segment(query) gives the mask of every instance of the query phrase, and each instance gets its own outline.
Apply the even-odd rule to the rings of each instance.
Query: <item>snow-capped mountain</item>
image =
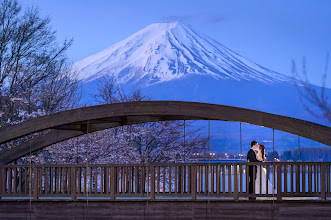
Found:
[[[187,75],[195,74],[213,77],[215,79],[229,79],[255,81],[270,83],[289,81],[287,77],[262,67],[242,57],[211,38],[194,30],[188,26],[178,22],[170,23],[156,23],[152,24],[122,41],[100,52],[74,64],[75,68],[79,71],[81,79],[87,82],[92,81],[105,75],[114,75],[117,79],[119,83],[129,85],[138,84],[143,87],[180,78]]]

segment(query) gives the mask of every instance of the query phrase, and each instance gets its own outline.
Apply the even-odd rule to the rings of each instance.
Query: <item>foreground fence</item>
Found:
[[[74,199],[85,199],[93,197],[107,197],[113,200],[125,197],[155,199],[165,198],[182,199],[216,198],[232,197],[235,201],[242,197],[254,196],[259,197],[275,197],[278,201],[285,197],[319,197],[323,200],[331,196],[330,187],[330,169],[331,163],[318,162],[314,163],[296,162],[285,163],[281,162],[273,163],[267,162],[262,165],[259,163],[210,163],[152,164],[144,165],[140,164],[120,165],[36,165],[29,166],[17,165],[0,166],[0,197],[4,199],[13,198],[40,199],[52,197],[60,197]],[[254,178],[258,177],[252,194],[249,193],[249,165]]]

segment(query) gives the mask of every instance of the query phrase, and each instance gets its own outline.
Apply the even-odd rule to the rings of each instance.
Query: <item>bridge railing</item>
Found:
[[[327,162],[279,162],[275,163],[267,162],[262,164],[260,163],[215,163],[141,164],[115,165],[34,165],[31,166],[17,165],[0,166],[0,198],[5,199],[13,198],[30,199],[40,199],[61,197],[71,199],[83,199],[99,197],[106,197],[113,200],[128,197],[155,199],[175,198],[180,199],[199,199],[232,197],[235,201],[242,197],[273,197],[278,200],[287,197],[318,197],[324,200],[327,197],[331,197],[330,186],[330,171],[331,163]],[[258,186],[253,187],[253,193],[249,193],[249,165],[254,177],[261,176],[254,183]]]

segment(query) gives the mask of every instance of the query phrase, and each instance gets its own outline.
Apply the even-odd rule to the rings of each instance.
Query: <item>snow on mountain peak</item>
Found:
[[[188,74],[195,74],[212,76],[216,79],[228,79],[258,81],[269,83],[283,81],[288,81],[287,77],[264,68],[246,59],[235,53],[216,41],[194,30],[190,27],[179,22],[172,22],[168,23],[154,23],[141,30],[122,41],[96,54],[86,58],[74,64],[74,68],[79,72],[80,79],[86,82],[95,80],[105,75],[114,75],[120,84],[138,84],[146,86],[165,81],[177,79]]]

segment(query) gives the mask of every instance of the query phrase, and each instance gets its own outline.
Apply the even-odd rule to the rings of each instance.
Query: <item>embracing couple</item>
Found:
[[[268,192],[266,192],[266,183],[267,173],[266,169],[262,166],[259,165],[254,169],[254,166],[249,166],[249,194],[253,194],[253,187],[255,187],[255,194],[273,194],[273,186],[268,179]],[[265,149],[264,145],[258,145],[257,141],[252,141],[251,144],[251,149],[248,151],[247,156],[247,162],[265,162]],[[249,197],[250,200],[254,200],[257,198],[255,197]],[[255,169],[255,180],[254,177],[254,173],[253,175]],[[260,185],[260,180],[262,184]]]

